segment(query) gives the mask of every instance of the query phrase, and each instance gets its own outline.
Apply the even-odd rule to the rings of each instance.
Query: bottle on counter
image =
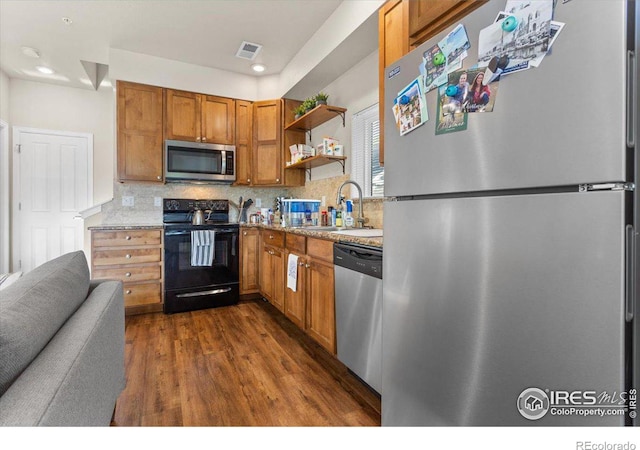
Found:
[[[329,221],[327,211],[323,210],[321,212],[321,226],[328,226]]]
[[[343,212],[342,207],[343,206],[339,205],[337,210],[336,211],[336,227],[341,228],[344,226],[343,223]]]
[[[336,211],[334,207],[333,206],[329,206],[328,209],[328,213],[331,224],[331,226],[335,227],[336,225]]]
[[[346,200],[346,210],[344,214],[344,216],[343,223],[344,221],[344,226],[348,228],[352,228],[354,223],[354,220],[352,216],[353,205],[351,200]]]

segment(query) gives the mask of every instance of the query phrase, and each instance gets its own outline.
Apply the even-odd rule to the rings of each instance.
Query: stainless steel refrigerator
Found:
[[[633,396],[637,373],[636,325],[639,241],[637,174],[638,82],[635,59],[639,5],[627,1],[557,0],[553,20],[567,24],[538,68],[501,76],[493,112],[469,113],[466,131],[435,135],[437,89],[426,94],[429,121],[401,136],[391,106],[400,92],[418,76],[423,53],[451,31],[451,27],[385,69],[385,165],[382,425],[390,426],[563,426],[632,424],[635,411],[598,413],[597,408],[615,412],[630,406],[619,398]],[[471,42],[464,68],[477,63],[479,31],[494,22],[507,2],[492,0],[461,20]]]

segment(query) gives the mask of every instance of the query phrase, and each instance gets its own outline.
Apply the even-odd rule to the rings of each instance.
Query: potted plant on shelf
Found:
[[[327,104],[328,94],[321,92],[315,96],[315,104],[316,106],[321,105],[325,105]]]
[[[298,119],[306,113],[306,108],[303,102],[302,104],[301,104],[293,110],[294,115],[294,119],[297,120]]]
[[[302,104],[304,107],[306,112],[307,112],[315,108],[316,106],[315,99],[316,98],[312,97],[304,100]]]

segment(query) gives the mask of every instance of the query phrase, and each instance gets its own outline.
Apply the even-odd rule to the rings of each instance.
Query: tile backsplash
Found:
[[[305,187],[287,188],[261,188],[224,185],[198,185],[174,183],[162,184],[114,183],[114,200],[102,206],[102,225],[135,224],[162,224],[162,205],[156,206],[156,198],[229,199],[236,204],[241,196],[246,200],[251,198],[255,203],[249,210],[249,214],[260,210],[255,205],[256,199],[260,199],[263,207],[270,208],[274,207],[276,197],[308,198],[319,199],[325,197],[327,206],[334,206],[338,188],[345,181],[350,179],[349,174],[341,176],[311,181],[307,180]],[[382,199],[365,199],[363,206],[363,214],[368,221],[367,225],[376,228],[381,228],[383,224],[383,204]],[[230,218],[233,223],[238,220],[238,212],[236,208],[230,208]],[[123,206],[123,197],[133,197],[133,206]],[[349,197],[350,189],[345,187],[342,194]],[[354,208],[356,212],[358,200],[354,198]]]

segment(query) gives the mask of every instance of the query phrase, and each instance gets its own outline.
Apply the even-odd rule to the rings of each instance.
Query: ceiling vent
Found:
[[[248,42],[244,40],[241,45],[236,54],[236,58],[237,57],[249,60],[253,60],[262,48],[262,45]]]

